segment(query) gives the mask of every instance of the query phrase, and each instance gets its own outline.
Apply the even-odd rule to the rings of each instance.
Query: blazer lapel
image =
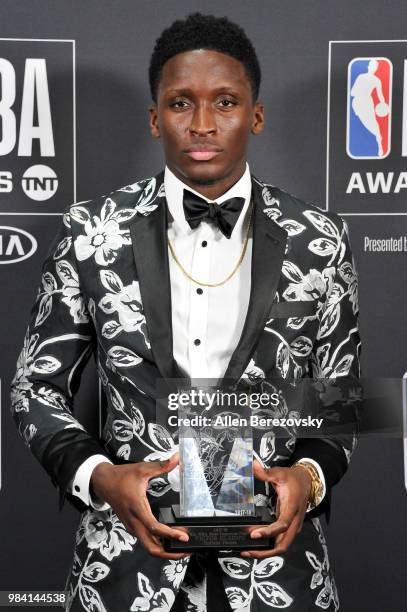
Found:
[[[130,225],[130,231],[134,256],[137,270],[141,296],[153,355],[157,366],[163,378],[180,378],[185,376],[178,367],[173,355],[172,311],[167,239],[167,207],[162,188],[164,176],[164,170],[155,176],[156,182],[157,195],[154,201],[157,206],[152,212],[145,216],[137,215]]]
[[[251,285],[248,309],[241,336],[231,358],[224,376],[229,382],[239,380],[251,358],[255,350],[268,318],[276,292],[284,259],[287,237],[288,233],[263,211],[266,207],[262,194],[263,185],[252,174],[252,192],[254,203],[253,234],[251,272]]]
[[[147,216],[137,215],[130,225],[130,230],[142,301],[153,355],[159,370],[163,378],[186,378],[173,357],[172,310],[167,238],[168,211],[163,190],[164,170],[156,176],[156,198],[154,202],[158,206]],[[254,352],[268,318],[275,295],[281,272],[285,251],[287,232],[270,217],[264,213],[265,203],[263,199],[261,183],[252,174],[252,191],[254,204],[253,219],[253,233],[251,275],[251,286],[248,310],[240,339],[232,355],[223,379],[238,380],[242,375]]]

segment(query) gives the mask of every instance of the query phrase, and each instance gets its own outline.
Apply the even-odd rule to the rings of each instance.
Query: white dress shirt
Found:
[[[241,335],[248,307],[251,282],[252,230],[250,230],[247,248],[243,261],[235,273],[225,284],[215,287],[201,286],[189,280],[176,263],[168,246],[171,293],[173,340],[173,355],[180,368],[193,380],[197,378],[214,379],[214,384],[224,376],[228,363]],[[164,188],[170,216],[167,234],[177,257],[187,272],[195,279],[204,283],[216,283],[224,280],[234,268],[241,254],[249,222],[252,185],[249,166],[247,162],[244,174],[231,188],[215,201],[220,204],[231,197],[243,197],[245,202],[230,238],[226,238],[218,227],[209,220],[204,220],[193,230],[184,217],[183,202],[184,187],[210,202],[201,194],[185,184],[166,166],[164,176]],[[110,462],[104,455],[94,455],[86,460],[78,469],[71,484],[71,492],[96,509],[104,510],[110,507],[107,503],[99,503],[89,495],[89,484],[92,471],[101,462]],[[323,483],[325,496],[325,482],[322,470],[318,463],[309,458],[303,458],[315,465]]]

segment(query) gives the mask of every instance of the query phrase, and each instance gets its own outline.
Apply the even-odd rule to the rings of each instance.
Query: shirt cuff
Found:
[[[301,459],[297,460],[297,463],[308,462],[312,464],[316,469],[323,486],[323,489],[322,496],[319,503],[321,503],[326,493],[326,485],[324,475],[321,467],[318,462],[317,462],[313,459],[306,457],[302,457]],[[311,510],[307,510],[308,513]],[[320,504],[316,504],[317,506]]]
[[[96,466],[104,462],[113,464],[105,455],[96,454],[91,456],[82,463],[76,472],[70,486],[72,494],[78,497],[87,505],[92,507],[96,510],[103,511],[108,510],[111,506],[107,502],[103,502],[90,493],[90,481],[92,473]]]

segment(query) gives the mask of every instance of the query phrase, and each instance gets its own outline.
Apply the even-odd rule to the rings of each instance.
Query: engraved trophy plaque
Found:
[[[274,520],[267,506],[256,506],[254,502],[253,450],[252,429],[250,423],[250,411],[248,405],[225,409],[210,409],[188,405],[178,407],[179,423],[180,485],[180,503],[169,508],[161,508],[159,520],[174,528],[182,526],[188,530],[189,542],[167,539],[163,540],[166,551],[179,552],[183,551],[265,549],[274,548],[269,538],[250,538],[250,531],[255,526],[268,525]]]

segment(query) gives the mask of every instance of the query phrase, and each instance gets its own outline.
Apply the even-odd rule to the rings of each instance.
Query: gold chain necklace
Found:
[[[180,262],[176,255],[173,247],[170,240],[167,238],[169,247],[172,255],[176,263],[183,273],[193,282],[200,285],[210,287],[215,287],[220,286],[226,283],[235,273],[241,264],[242,262],[247,248],[250,229],[254,205],[252,198],[251,202],[251,206],[250,215],[249,219],[244,243],[243,248],[238,261],[231,273],[222,281],[217,283],[209,283],[201,282],[193,278],[185,269]]]

